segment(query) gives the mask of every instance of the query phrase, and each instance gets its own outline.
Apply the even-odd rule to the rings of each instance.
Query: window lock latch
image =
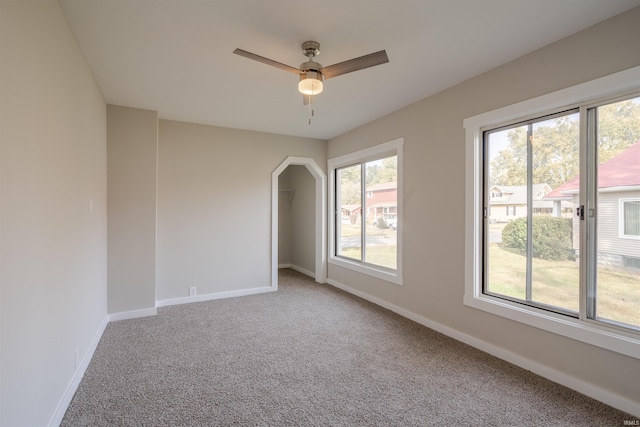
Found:
[[[580,206],[576,208],[576,216],[577,216],[581,219],[579,220],[584,220],[584,205],[580,205]]]

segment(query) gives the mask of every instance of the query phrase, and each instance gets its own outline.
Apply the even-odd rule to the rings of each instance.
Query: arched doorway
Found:
[[[278,234],[279,176],[289,165],[298,165],[305,166],[315,180],[315,281],[319,283],[325,283],[327,274],[326,226],[326,176],[322,170],[314,160],[310,158],[288,156],[272,173],[272,234],[271,238],[272,242],[271,257],[271,286],[276,289],[278,285]]]

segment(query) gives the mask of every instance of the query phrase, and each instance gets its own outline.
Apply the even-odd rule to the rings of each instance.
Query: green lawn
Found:
[[[395,244],[384,245],[380,244],[368,245],[366,253],[366,262],[386,267],[393,269],[397,269],[397,249]],[[395,241],[396,231],[389,229],[379,229],[369,225],[367,228],[367,236],[376,237],[393,237]],[[359,223],[354,225],[342,223],[341,237],[356,237],[361,235],[361,227]],[[342,247],[341,256],[350,257],[356,259],[360,259],[361,255],[360,247]]]
[[[640,326],[640,274],[598,267],[598,302],[597,313],[599,317]],[[532,300],[574,311],[579,311],[578,263],[569,260],[555,261],[543,260],[534,258],[532,270]],[[525,300],[525,257],[501,247],[494,242],[489,248],[489,291]]]
[[[397,255],[396,246],[371,246],[367,248],[366,255],[366,262],[386,267],[393,269],[397,269]],[[342,251],[343,256],[359,259],[360,255],[360,248],[347,248]]]

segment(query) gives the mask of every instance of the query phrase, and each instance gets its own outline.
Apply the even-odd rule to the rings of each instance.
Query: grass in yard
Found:
[[[345,223],[343,222],[340,227],[340,235],[343,237],[347,237],[360,236],[362,231],[361,226],[359,222],[356,224]]]
[[[631,274],[625,271],[605,269],[600,268],[598,272],[597,311],[599,317],[611,320],[620,321],[638,326],[640,326],[640,273],[635,274]],[[624,316],[620,315],[624,312]]]
[[[397,269],[397,253],[396,246],[384,246],[371,246],[366,249],[366,262],[382,266],[393,269]],[[345,248],[342,252],[343,256],[359,259],[360,257],[360,248]]]
[[[367,235],[366,262],[372,264],[378,265],[393,269],[397,269],[397,248],[395,244],[381,244],[379,243],[395,242],[397,232],[391,229],[382,229],[376,228],[369,224],[366,231]],[[361,227],[360,223],[356,224],[343,223],[340,230],[340,236],[343,240],[342,249],[340,255],[358,260],[361,259],[361,250],[359,246],[347,246],[349,238],[359,238],[361,235]],[[369,238],[373,239],[370,242]]]
[[[607,269],[600,266],[598,270],[598,303],[597,312],[599,317],[640,326],[640,275],[632,272]],[[579,311],[579,300],[578,263],[568,260],[553,261],[534,258],[532,264],[532,300],[538,302],[574,311]],[[494,243],[489,245],[489,270],[488,275],[489,291],[519,299],[525,300],[526,260],[524,256],[505,249]]]

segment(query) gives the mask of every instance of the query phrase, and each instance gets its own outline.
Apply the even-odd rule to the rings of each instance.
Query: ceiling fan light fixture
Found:
[[[310,70],[300,74],[300,80],[298,86],[300,92],[305,95],[316,95],[322,92],[323,88],[322,75],[317,71]]]

